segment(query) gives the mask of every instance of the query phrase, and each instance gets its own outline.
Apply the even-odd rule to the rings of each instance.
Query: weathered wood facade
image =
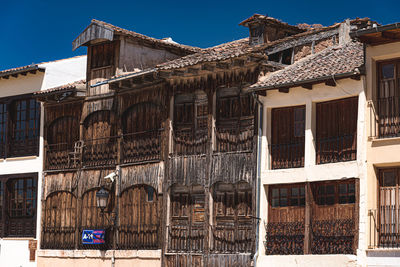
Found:
[[[55,90],[39,97],[45,104],[45,179],[42,200],[43,212],[41,249],[89,249],[162,250],[162,266],[250,266],[255,249],[256,216],[256,173],[258,104],[256,95],[243,92],[245,87],[257,81],[263,56],[248,58],[246,53],[240,57],[195,64],[188,68],[143,71],[119,77],[121,62],[132,56],[129,52],[128,45],[141,46],[145,49],[162,49],[164,54],[157,61],[153,54],[147,63],[145,56],[140,64],[149,67],[166,60],[194,52],[185,48],[152,45],[114,29],[112,36],[108,30],[103,37],[94,36],[87,31],[76,42],[88,45],[88,55],[86,95],[76,94],[74,90],[60,101],[63,90]],[[106,244],[94,246],[81,245],[80,237],[83,229],[106,229]],[[102,187],[109,191],[111,196],[105,214],[101,214],[96,205],[95,193]],[[102,178],[114,171],[118,176],[114,184],[108,183]],[[93,28],[102,23],[94,21]],[[132,66],[132,71],[139,66]]]

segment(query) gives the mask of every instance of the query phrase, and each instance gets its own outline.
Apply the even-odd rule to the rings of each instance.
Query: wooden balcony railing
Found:
[[[205,154],[206,152],[208,137],[207,130],[196,131],[194,134],[191,128],[188,130],[177,130],[173,132],[173,136],[174,146],[173,154],[178,156],[183,155],[194,155]]]
[[[400,248],[400,208],[396,208],[395,206],[383,206],[378,210],[373,209],[369,210],[368,214],[369,220],[369,239],[368,246],[370,249],[379,248]]]
[[[161,160],[161,134],[164,129],[159,129],[157,130],[147,131],[129,134],[124,134],[122,141],[122,159],[123,163],[131,163]]]
[[[305,145],[304,140],[301,142],[286,144],[274,144],[270,146],[271,160],[271,168],[274,169],[293,168],[304,167],[304,153]]]
[[[253,143],[254,131],[253,127],[245,129],[241,129],[238,127],[217,127],[215,130],[216,142],[214,151],[219,152],[223,152],[246,151],[252,151],[253,147]]]
[[[75,245],[76,227],[54,227],[42,226],[41,247],[43,249],[75,249]]]
[[[83,152],[83,165],[89,167],[114,165],[117,161],[117,137],[107,137],[106,138],[102,138],[89,140],[85,140]]]
[[[327,138],[321,138],[317,140],[317,164],[340,162],[347,161],[356,160],[357,148],[357,142],[356,137],[353,133],[348,135],[345,135]]]
[[[159,229],[160,228],[158,224],[154,224],[148,225],[142,224],[144,225],[122,225],[118,228],[119,230],[119,240],[117,245],[119,249],[156,249],[160,248]]]
[[[192,226],[182,225],[176,226],[168,226],[168,243],[167,248],[168,252],[203,252],[204,248],[205,229],[204,225]]]
[[[45,168],[48,170],[52,170],[67,169],[76,168],[78,164],[72,160],[71,159],[71,154],[74,150],[74,144],[64,143],[60,143],[58,144],[54,144],[48,145],[45,147],[46,155]]]
[[[220,225],[216,226],[211,226],[212,231],[211,250],[215,253],[238,253],[236,252],[245,253],[252,253],[254,244],[254,232],[251,226],[241,226],[237,227],[233,226],[225,226]]]

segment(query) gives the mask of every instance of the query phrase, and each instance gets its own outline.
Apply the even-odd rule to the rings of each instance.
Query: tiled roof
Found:
[[[63,85],[57,87],[51,88],[44,90],[33,93],[36,95],[41,95],[53,93],[58,92],[56,93],[67,91],[69,91],[77,88],[78,85],[85,85],[86,81],[87,80],[81,80],[77,81]]]
[[[271,89],[285,87],[285,86],[292,87],[298,84],[326,77],[326,79],[335,75],[350,73],[355,71],[355,69],[363,65],[363,45],[358,42],[350,42],[344,45],[331,47],[324,50],[319,53],[309,56],[289,66],[282,70],[267,74],[266,76],[260,78],[258,82],[249,87],[253,89]]]
[[[197,52],[202,50],[201,48],[185,45],[180,44],[173,42],[169,42],[165,40],[154,38],[128,30],[121,28],[105,22],[94,19],[90,22],[110,28],[116,32],[125,35],[131,36],[135,38],[141,39],[148,42],[162,45],[168,47],[173,47],[193,52]]]
[[[249,44],[249,39],[247,38],[237,40],[222,44],[209,48],[204,49],[197,53],[189,55],[170,61],[157,65],[157,69],[161,70],[165,70],[174,69],[195,65],[200,63],[207,62],[223,60],[240,56],[250,52],[251,48]]]
[[[19,67],[9,69],[0,71],[0,78],[2,77],[11,75],[21,73],[27,72],[29,71],[41,69],[42,70],[37,64],[32,64],[30,65]]]
[[[281,27],[282,27],[288,28],[296,31],[300,31],[304,30],[300,28],[281,21],[275,18],[263,15],[258,14],[254,14],[254,15],[239,23],[239,25],[246,26],[247,28],[247,24],[254,21],[262,21],[271,24],[277,24]]]

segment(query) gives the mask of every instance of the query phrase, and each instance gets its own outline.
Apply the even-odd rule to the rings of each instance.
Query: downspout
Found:
[[[258,266],[257,265],[257,261],[259,254],[259,241],[260,207],[260,201],[261,179],[261,153],[262,139],[263,131],[262,133],[263,125],[263,104],[253,92],[252,95],[256,101],[259,105],[258,114],[258,128],[257,151],[257,155],[256,188],[256,217],[255,219],[257,220],[256,227],[256,236],[255,253],[253,257],[253,259],[254,267]]]

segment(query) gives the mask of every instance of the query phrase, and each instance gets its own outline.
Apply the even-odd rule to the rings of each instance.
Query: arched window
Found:
[[[64,116],[55,120],[49,125],[47,133],[46,162],[46,167],[49,169],[66,169],[70,167],[75,167],[70,159],[71,154],[75,149],[75,142],[79,140],[79,123],[78,118],[70,116]]]
[[[253,228],[252,190],[250,184],[243,182],[235,184],[218,183],[213,186],[213,197],[214,203],[212,235],[213,236],[211,249],[217,252],[252,252],[253,248],[254,233]]]
[[[208,128],[208,107],[207,96],[204,91],[199,91],[193,94],[184,94],[176,95],[174,99],[174,136],[175,146],[174,153],[178,155],[193,154],[204,154],[206,151]]]
[[[88,191],[84,193],[82,197],[81,216],[80,227],[79,232],[81,237],[83,229],[102,229],[106,230],[105,244],[99,245],[82,245],[80,241],[79,248],[88,249],[98,249],[111,248],[113,244],[113,237],[114,233],[112,231],[111,224],[112,224],[110,216],[107,212],[114,212],[114,201],[115,199],[112,193],[110,192],[108,200],[107,207],[104,214],[102,214],[100,209],[97,206],[96,197],[96,193],[99,189],[94,189]],[[107,219],[106,217],[110,217]]]
[[[138,185],[128,189],[121,193],[119,214],[120,218],[119,239],[118,247],[122,249],[158,249],[160,246],[159,239],[160,215],[157,194],[153,187],[146,185]]]
[[[162,116],[160,107],[152,103],[146,102],[134,105],[125,111],[122,117],[123,135],[123,162],[126,163],[156,160],[160,159],[161,149],[161,128]]]
[[[103,111],[98,111],[91,114],[85,119],[84,124],[85,131],[84,132],[84,152],[83,159],[85,166],[100,166],[113,165],[116,163],[117,155],[117,143],[116,130],[113,124],[111,116],[112,115],[111,111],[107,110],[101,110]]]
[[[216,121],[216,145],[214,150],[218,152],[243,151],[247,151],[252,150],[254,131],[254,117],[255,107],[254,100],[250,94],[241,94],[239,89],[233,88],[227,88],[221,89],[217,92]]]
[[[75,249],[76,226],[77,206],[77,201],[74,195],[69,192],[60,191],[51,194],[46,199],[44,204],[42,229],[41,244],[42,249]]]
[[[169,250],[177,252],[182,251],[191,251],[202,252],[204,244],[205,230],[204,226],[205,220],[205,199],[204,188],[201,186],[187,186],[175,185],[171,187],[170,203],[170,217],[171,219],[169,231]]]

